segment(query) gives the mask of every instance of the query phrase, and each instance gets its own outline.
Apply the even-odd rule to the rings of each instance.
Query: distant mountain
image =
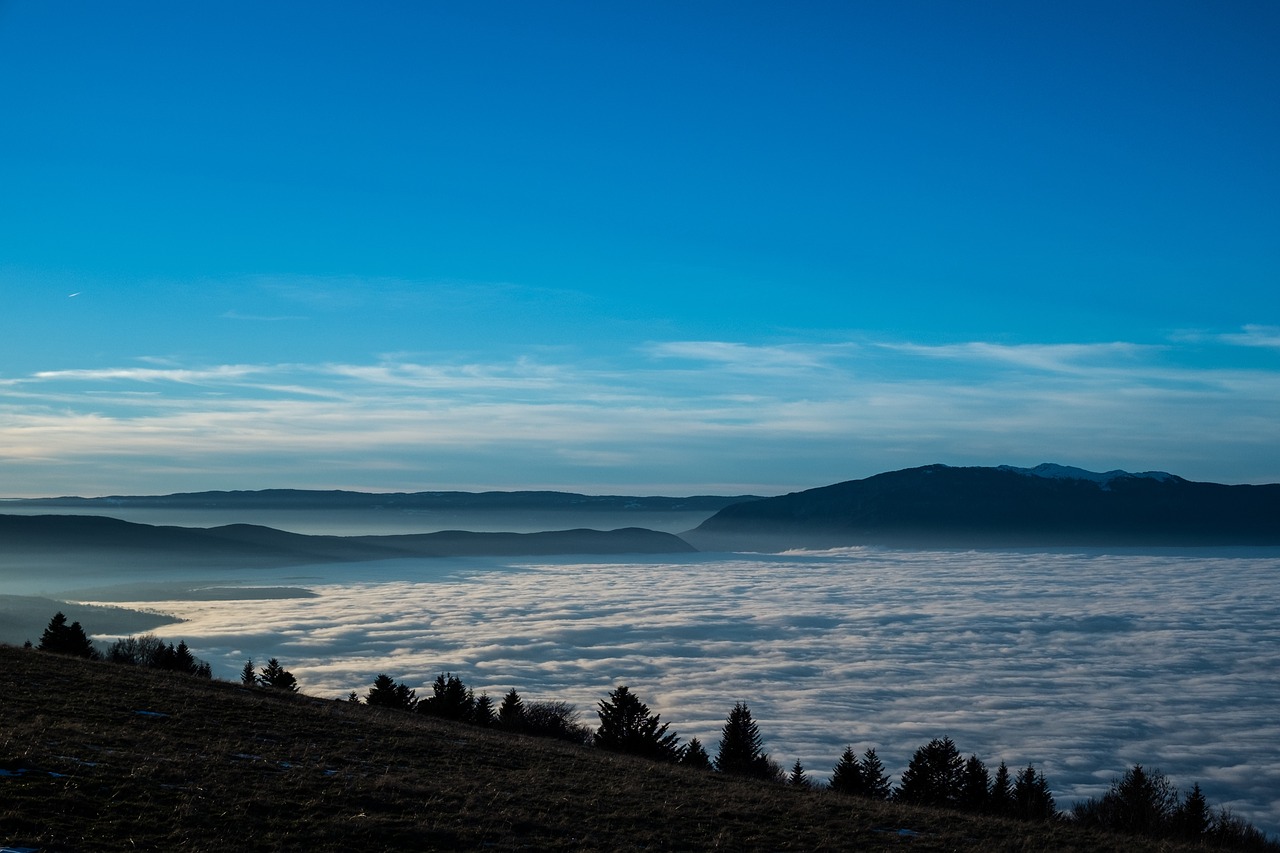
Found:
[[[1033,468],[928,466],[884,473],[867,478],[726,507],[682,537],[703,550],[774,549],[869,544],[932,547],[1136,546],[1280,545],[1280,485],[1228,485],[1192,482],[1164,472],[1094,472],[1048,464]]]
[[[208,491],[157,496],[51,497],[0,501],[0,510],[6,505],[90,508],[99,507],[214,509],[329,509],[500,510],[649,511],[715,511],[737,502],[756,499],[757,496],[718,496],[702,495],[686,497],[593,495],[553,491],[488,491],[484,492],[430,491],[407,493],[372,493],[338,490],[267,489],[250,491]]]
[[[481,533],[451,531],[423,534],[368,536],[330,536],[297,534],[255,525],[238,524],[209,528],[194,528],[140,524],[98,516],[68,515],[0,516],[0,554],[5,562],[82,559],[88,564],[110,564],[125,560],[130,565],[232,565],[277,566],[340,561],[359,561],[411,557],[506,556],[645,553],[682,553],[696,550],[675,535],[639,528],[604,531],[583,529],[532,533]]]

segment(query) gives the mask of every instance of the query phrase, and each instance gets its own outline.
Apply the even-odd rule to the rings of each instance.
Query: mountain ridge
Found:
[[[1183,546],[1280,545],[1280,484],[1253,486],[1193,482],[1164,472],[1131,473],[1116,471],[1099,474],[1047,463],[1039,468],[920,466],[726,507],[681,537],[702,550],[813,548],[859,545],[923,547]]]
[[[532,533],[495,533],[452,531],[412,534],[345,536],[299,534],[254,524],[234,524],[208,528],[151,525],[94,515],[0,515],[0,552],[11,561],[50,556],[94,558],[125,556],[139,564],[164,565],[180,557],[184,564],[202,563],[212,565],[234,560],[237,565],[276,566],[420,557],[505,556],[541,556],[579,554],[688,553],[696,549],[673,534],[633,527],[604,531],[583,528]]]
[[[722,496],[716,495],[669,496],[595,495],[549,490],[483,491],[362,492],[347,490],[261,489],[257,490],[220,490],[174,493],[166,495],[115,495],[92,497],[73,496],[1,499],[0,510],[6,505],[18,507],[47,506],[54,507],[215,508],[261,509],[265,508],[400,509],[441,510],[474,509],[569,509],[577,510],[714,511],[736,502],[758,499],[755,495]]]

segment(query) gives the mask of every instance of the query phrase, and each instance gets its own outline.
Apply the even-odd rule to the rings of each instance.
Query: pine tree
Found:
[[[841,793],[853,795],[865,795],[867,791],[867,785],[863,775],[862,766],[856,758],[851,746],[847,746],[833,770],[829,786],[831,790]]]
[[[681,751],[679,761],[681,765],[697,769],[707,770],[711,768],[711,759],[697,737],[693,737]]]
[[[498,727],[506,731],[519,732],[524,731],[525,727],[523,702],[516,690],[512,688],[505,696],[498,710],[497,721]]]
[[[1057,815],[1056,805],[1044,776],[1036,772],[1033,766],[1029,764],[1015,779],[1013,791],[1014,814],[1024,820],[1048,820]]]
[[[964,765],[959,796],[957,803],[958,807],[967,811],[980,812],[986,810],[990,796],[990,775],[984,763],[975,755],[971,755]]]
[[[365,704],[374,707],[382,707],[403,710],[412,710],[417,701],[415,692],[403,684],[397,684],[389,675],[382,673],[377,676],[365,699]]]
[[[190,674],[195,674],[198,666],[195,658],[183,639],[175,649],[173,670]]]
[[[418,703],[417,710],[422,713],[457,721],[470,721],[474,710],[474,695],[465,685],[459,677],[450,673],[440,673],[432,685],[433,694]]]
[[[989,813],[999,815],[1007,815],[1013,812],[1013,784],[1010,773],[1006,763],[1002,761],[997,770],[989,790],[987,809]]]
[[[61,612],[57,612],[43,632],[38,648],[44,651],[96,660],[100,655],[90,640],[78,621],[67,624],[67,617]]]
[[[62,653],[69,628],[65,614],[60,611],[53,616],[43,632],[37,648],[43,651]]]
[[[281,666],[277,659],[273,657],[269,660],[267,665],[262,668],[259,678],[260,683],[266,686],[290,692],[297,692],[299,688],[295,678],[292,674]]]
[[[241,671],[241,681],[244,686],[254,687],[259,684],[254,665],[252,659],[248,659]]]
[[[866,794],[870,798],[883,801],[889,799],[892,793],[892,787],[885,768],[874,748],[867,748],[859,763]]]
[[[773,777],[773,769],[766,754],[762,750],[762,741],[757,727],[746,704],[739,701],[732,709],[722,730],[722,735],[715,763],[716,769],[723,773],[767,779]]]
[[[793,787],[808,789],[812,787],[811,782],[805,772],[801,761],[797,759],[787,779],[787,784]]]
[[[479,697],[476,698],[473,713],[473,723],[481,727],[490,727],[494,725],[495,721],[495,712],[491,700],[486,693],[482,693]]]
[[[658,760],[674,761],[679,757],[676,733],[667,733],[668,724],[660,722],[660,715],[650,713],[648,706],[632,693],[627,686],[619,686],[609,694],[609,698],[598,703],[599,726],[594,735],[595,746],[608,750],[638,755]]]
[[[1172,823],[1178,836],[1188,840],[1201,839],[1210,832],[1212,825],[1212,814],[1198,783],[1195,783],[1175,812]]]
[[[902,777],[895,797],[903,802],[921,805],[948,807],[956,805],[961,792],[964,760],[949,737],[935,739],[917,749]]]

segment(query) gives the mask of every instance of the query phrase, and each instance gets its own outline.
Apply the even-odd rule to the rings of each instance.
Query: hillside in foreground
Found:
[[[796,850],[1171,851],[1178,845],[1084,831],[1064,824],[1032,824],[903,806],[746,780],[386,710],[0,646],[0,844],[46,851],[187,850],[425,850],[429,849],[542,850]]]

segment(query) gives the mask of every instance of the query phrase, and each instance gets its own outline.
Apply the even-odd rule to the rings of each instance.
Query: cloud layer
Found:
[[[1022,344],[975,342],[930,345],[864,340],[817,345],[756,345],[727,341],[673,341],[596,357],[545,350],[501,361],[460,363],[399,354],[369,363],[176,364],[150,358],[130,366],[52,370],[0,379],[0,457],[7,494],[159,492],[199,488],[340,487],[381,489],[549,487],[579,490],[774,493],[926,463],[1034,465],[1049,459],[1092,469],[1162,469],[1195,479],[1241,482],[1280,481],[1280,369],[1273,330],[1252,326],[1236,335],[1182,338],[1164,343]]]
[[[531,697],[572,700],[593,724],[595,703],[617,684],[627,683],[686,739],[695,735],[713,748],[728,708],[737,700],[749,701],[771,755],[786,765],[798,758],[816,775],[827,774],[844,746],[876,747],[892,772],[901,771],[916,746],[943,734],[990,763],[1034,764],[1046,773],[1062,805],[1103,792],[1111,780],[1134,762],[1161,768],[1183,788],[1198,780],[1210,798],[1272,832],[1280,831],[1280,721],[1280,556],[1165,556],[858,550],[756,557],[699,556],[677,562],[507,564],[482,561],[417,561],[319,569],[309,582],[320,598],[277,601],[149,603],[190,620],[165,631],[184,638],[225,677],[234,678],[245,658],[280,657],[309,692],[336,697],[367,686],[383,671],[422,690],[444,669],[495,696],[514,686]]]

